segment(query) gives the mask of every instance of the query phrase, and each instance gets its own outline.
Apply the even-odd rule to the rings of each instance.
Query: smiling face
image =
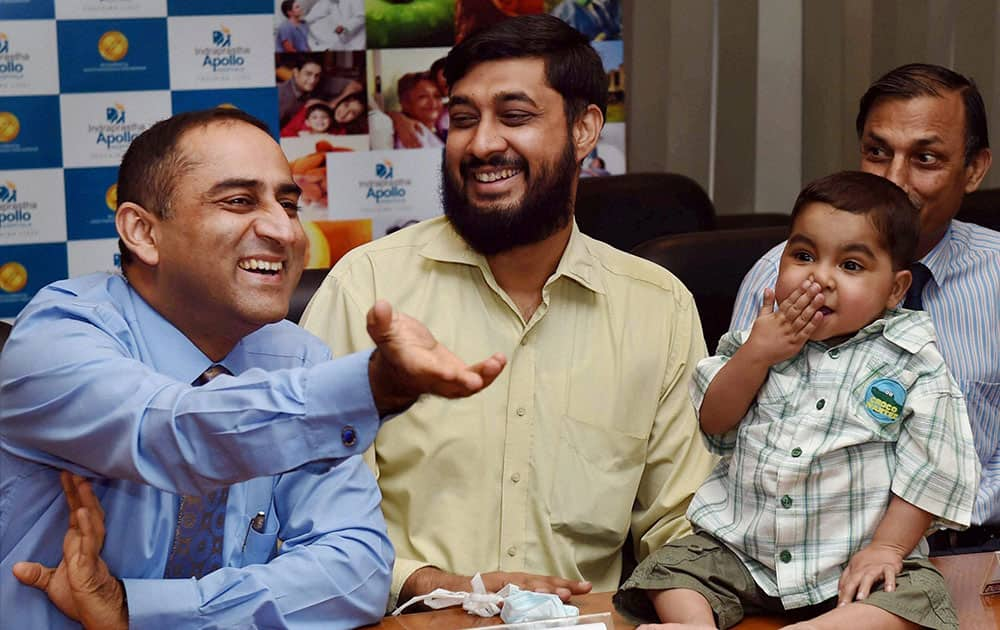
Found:
[[[293,69],[293,80],[299,92],[305,94],[311,92],[318,84],[322,71],[319,64],[311,61],[305,63],[302,67]]]
[[[941,97],[921,96],[910,99],[888,98],[877,101],[867,115],[861,139],[861,170],[887,178],[902,188],[920,211],[921,235],[917,254],[920,258],[939,242],[959,208],[966,193],[976,189],[989,164],[989,150],[984,151],[969,164],[965,163],[965,109],[960,92],[944,92]]]
[[[139,254],[153,269],[147,300],[205,351],[202,340],[239,338],[286,315],[291,295],[301,274],[306,240],[297,213],[299,192],[281,149],[266,132],[244,123],[215,123],[187,131],[177,145],[189,168],[181,169],[174,188],[169,219],[151,217],[153,245]]]
[[[331,120],[329,112],[320,108],[314,108],[308,114],[305,121],[307,127],[312,131],[316,133],[324,133],[330,128]]]
[[[544,60],[536,58],[484,62],[475,66],[453,86],[449,103],[450,123],[443,166],[445,210],[455,227],[471,245],[482,253],[488,254],[539,241],[568,225],[571,218],[579,162],[592,148],[600,128],[600,114],[590,111],[578,121],[568,126],[562,96],[546,84]]]
[[[823,318],[810,339],[828,340],[850,336],[882,315],[885,310],[899,304],[910,283],[910,271],[894,270],[890,255],[868,216],[839,210],[827,204],[815,202],[804,207],[796,218],[781,258],[775,291],[778,304],[809,279],[820,284],[824,297]]]
[[[334,116],[338,124],[344,125],[358,119],[360,115],[364,112],[364,107],[360,100],[351,98],[340,102],[337,106],[334,112]]]
[[[434,82],[428,78],[417,81],[412,87],[399,97],[402,111],[409,116],[430,128],[433,128],[443,108],[441,94]]]

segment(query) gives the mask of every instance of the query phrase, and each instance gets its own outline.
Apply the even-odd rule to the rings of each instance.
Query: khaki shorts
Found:
[[[738,556],[707,534],[694,534],[668,544],[654,552],[639,565],[615,595],[613,601],[620,613],[634,623],[657,622],[657,615],[645,591],[683,588],[698,592],[706,598],[715,614],[720,628],[729,628],[740,622],[746,615],[786,613],[779,598],[767,595],[756,583]],[[944,580],[935,567],[927,560],[906,560],[897,579],[895,592],[887,593],[878,586],[863,602],[878,607],[921,626],[938,629],[958,629],[958,619]],[[793,622],[811,618],[833,609],[836,604],[836,597],[819,604],[786,612]]]

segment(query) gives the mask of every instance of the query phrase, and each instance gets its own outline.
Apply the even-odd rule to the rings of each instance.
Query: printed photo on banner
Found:
[[[363,51],[326,51],[318,53],[277,54],[275,64],[280,132],[282,138],[316,135],[326,136],[363,135],[368,133],[367,102],[365,87],[365,55]]]
[[[583,161],[580,177],[593,177],[624,174],[626,170],[625,135],[625,123],[607,123],[602,130],[597,146]]]
[[[400,50],[369,50],[368,83],[370,90],[369,132],[372,150],[423,148],[439,148],[444,146],[448,131],[447,86],[443,74],[443,62],[449,48],[424,48]]]
[[[60,0],[55,5],[55,18],[60,19],[114,19],[144,17],[165,17],[167,13],[167,0],[76,0],[71,2]]]
[[[366,0],[367,49],[425,47],[451,47],[455,42],[455,24],[456,0]]]
[[[275,53],[286,53],[335,50],[363,50],[366,46],[365,0],[275,0],[274,31]]]
[[[538,14],[546,12],[543,0],[455,0],[455,43],[459,43],[475,32],[514,16]]]
[[[608,98],[606,122],[613,123],[625,122],[626,117],[625,98],[625,82],[624,49],[622,40],[613,40],[611,41],[593,41],[592,45],[602,59],[603,66],[608,76]]]
[[[47,243],[65,241],[67,237],[66,212],[64,194],[61,184],[61,169],[28,169],[24,170],[6,170],[0,177],[0,245],[5,246],[16,244]]]
[[[316,139],[315,135],[310,137],[284,138],[280,139],[282,148],[288,158],[293,178],[302,191],[299,201],[300,217],[304,220],[325,219],[328,215],[327,155],[337,153],[351,153],[357,151],[367,151],[368,136],[340,136]]]
[[[53,53],[57,45],[55,21],[46,20],[22,20],[18,21],[0,21],[0,95],[9,96],[56,94],[59,90],[57,59]]]
[[[622,12],[620,0],[545,0],[545,7],[547,12],[561,19],[593,41],[618,40],[622,39]]]

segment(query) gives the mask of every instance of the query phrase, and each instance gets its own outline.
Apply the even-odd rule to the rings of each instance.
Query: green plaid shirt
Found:
[[[892,493],[934,515],[938,523],[955,528],[967,528],[980,474],[963,397],[937,351],[932,323],[924,312],[894,310],[866,327],[849,340],[832,348],[811,340],[796,357],[773,366],[748,413],[734,429],[721,436],[703,436],[709,449],[724,456],[692,500],[687,514],[693,525],[726,543],[742,559],[761,588],[790,609],[815,604],[836,596],[839,577],[851,556],[869,543],[887,508]],[[700,361],[691,386],[695,408],[699,410],[709,382],[748,337],[749,332],[731,332],[721,338],[718,355]]]

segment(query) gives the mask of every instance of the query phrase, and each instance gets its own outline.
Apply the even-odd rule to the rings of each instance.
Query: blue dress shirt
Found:
[[[921,261],[933,275],[922,291],[923,307],[930,316],[937,334],[940,351],[965,397],[976,449],[982,468],[982,477],[972,516],[972,525],[1000,524],[1000,233],[974,224],[952,221],[943,239]],[[763,256],[745,277],[738,293],[730,330],[746,330],[750,328],[760,307],[764,287],[774,287],[784,242]]]
[[[23,628],[79,628],[57,610],[42,591],[18,583],[10,571],[14,562],[31,559],[53,567],[60,561],[69,512],[58,480],[60,468],[89,477],[105,512],[107,535],[102,555],[112,574],[124,579],[132,628],[268,627],[356,628],[381,618],[389,591],[393,554],[380,509],[380,492],[360,455],[371,443],[380,424],[368,382],[368,352],[332,361],[324,343],[287,321],[269,325],[244,338],[221,363],[237,376],[220,376],[201,388],[189,385],[212,362],[117,275],[97,274],[53,284],[39,292],[19,317],[0,361],[0,612]],[[162,579],[172,544],[180,494],[198,494],[229,485],[222,568],[199,579]],[[259,510],[267,514],[263,529],[256,532],[249,523]],[[357,437],[349,447],[340,435],[351,426]]]

